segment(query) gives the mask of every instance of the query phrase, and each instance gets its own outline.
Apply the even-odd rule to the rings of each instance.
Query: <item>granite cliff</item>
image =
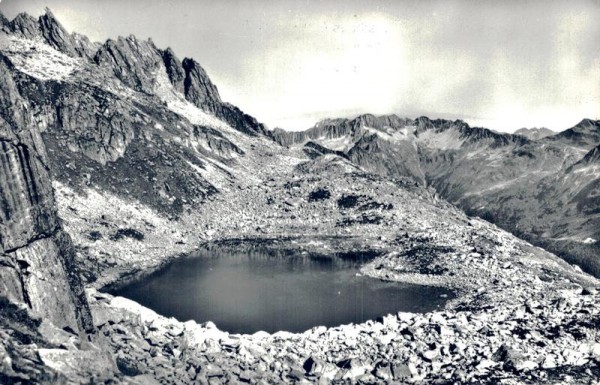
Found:
[[[20,95],[12,77],[11,66],[4,56],[0,56],[0,71],[3,81],[0,87],[0,105],[3,110],[0,135],[2,167],[0,182],[2,189],[2,224],[0,228],[0,242],[2,246],[2,266],[1,273],[2,295],[8,299],[27,304],[31,309],[52,321],[57,326],[70,328],[74,331],[90,331],[92,327],[90,314],[74,262],[74,250],[69,237],[63,230],[57,214],[48,168],[47,155],[29,105]]]

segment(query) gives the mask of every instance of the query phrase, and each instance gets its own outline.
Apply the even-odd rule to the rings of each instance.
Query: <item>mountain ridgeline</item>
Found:
[[[309,152],[316,146],[335,152],[367,170],[393,178],[410,177],[424,185],[434,187],[439,194],[471,215],[480,216],[534,243],[553,251],[594,274],[600,274],[600,264],[598,240],[600,236],[600,167],[598,160],[598,145],[600,141],[600,122],[586,119],[569,129],[557,134],[533,140],[522,134],[503,134],[479,127],[471,127],[462,121],[432,120],[426,117],[415,119],[403,119],[394,115],[384,116],[363,115],[353,119],[330,119],[319,122],[311,129],[301,132],[288,132],[277,128],[273,133],[274,140],[285,146],[302,146]]]
[[[549,136],[555,135],[557,133],[547,128],[543,127],[539,128],[536,127],[532,128],[521,128],[514,132],[515,135],[519,135],[524,136],[531,140],[537,140]]]

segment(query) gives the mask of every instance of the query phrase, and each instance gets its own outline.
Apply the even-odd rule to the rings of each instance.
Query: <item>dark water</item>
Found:
[[[384,315],[400,311],[425,312],[441,307],[447,300],[440,295],[454,296],[446,289],[423,286],[385,282],[367,277],[357,277],[359,262],[332,258],[319,258],[293,254],[284,256],[265,249],[245,249],[241,246],[236,248],[225,248],[213,247],[209,250],[200,250],[193,256],[178,259],[162,270],[118,290],[114,294],[132,299],[165,316],[172,316],[181,321],[192,319],[198,322],[213,321],[220,329],[235,333],[253,333],[260,330],[273,332],[281,330],[299,332],[321,325],[330,327],[350,323],[358,323]]]

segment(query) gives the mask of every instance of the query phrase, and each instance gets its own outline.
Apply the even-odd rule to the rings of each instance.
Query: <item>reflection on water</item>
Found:
[[[192,319],[198,322],[214,321],[220,329],[235,333],[251,333],[261,330],[272,332],[283,330],[294,332],[303,331],[315,326],[335,326],[343,324],[363,322],[381,315],[402,311],[423,312],[433,310],[443,305],[447,299],[440,296],[445,293],[449,298],[453,294],[445,289],[414,285],[385,282],[366,277],[357,277],[359,262],[338,258],[308,256],[242,244],[235,247],[220,247],[213,245],[200,250],[192,256],[179,259],[157,273],[130,284],[114,293],[134,300],[166,316],[172,316],[181,321]]]

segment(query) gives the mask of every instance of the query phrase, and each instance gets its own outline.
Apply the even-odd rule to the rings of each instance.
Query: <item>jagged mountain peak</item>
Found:
[[[599,141],[600,143],[600,120],[594,120],[586,118],[574,126],[555,135],[544,138],[547,140],[555,142],[557,141],[566,143],[589,150],[596,146]]]
[[[74,57],[79,56],[83,56],[82,52],[78,52],[73,36],[68,33],[52,13],[49,8],[46,8],[46,13],[39,17],[39,22],[42,34],[48,43],[55,48],[60,51]]]
[[[215,112],[221,102],[221,99],[217,88],[212,82],[205,71],[196,60],[187,57],[183,59],[182,66],[186,75],[184,81],[184,93],[187,99],[201,108],[213,112]]]
[[[32,16],[28,14],[23,12],[18,14],[9,24],[10,31],[21,35],[26,38],[32,39],[40,36],[41,34],[40,28],[38,20]]]
[[[4,25],[8,25],[10,22],[4,15],[0,9],[0,28],[6,26]]]
[[[545,127],[539,127],[528,128],[524,127],[515,131],[513,135],[520,135],[526,137],[531,140],[538,140],[543,138],[549,136],[556,134],[555,132]]]
[[[600,128],[600,120],[594,120],[587,118],[582,119],[575,127],[580,127],[584,128],[586,127],[593,128],[597,129]]]
[[[3,27],[3,31],[27,39],[42,39],[53,48],[63,53],[75,58],[84,58],[91,59],[97,47],[85,37],[81,35],[68,33],[49,8],[46,8],[44,14],[36,18],[26,13],[19,13],[10,23],[5,17],[0,18],[0,23]]]
[[[120,79],[124,84],[133,89],[139,91],[149,94],[153,93],[155,85],[155,79],[154,72],[159,68],[162,61],[162,57],[154,45],[147,42],[130,37],[124,37],[120,36],[116,39],[108,39],[95,54],[94,60],[98,65],[105,66],[112,69],[116,77]]]

